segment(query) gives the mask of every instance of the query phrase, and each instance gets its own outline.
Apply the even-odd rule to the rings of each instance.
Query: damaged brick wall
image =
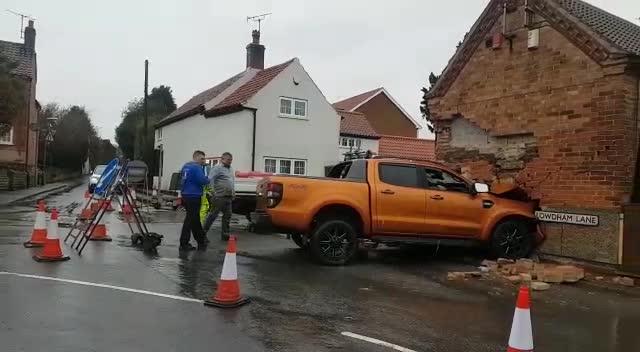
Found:
[[[474,179],[485,181],[512,181],[524,188],[534,198],[542,199],[540,204],[550,206],[585,207],[614,209],[619,207],[631,191],[637,134],[634,110],[637,93],[636,78],[625,71],[625,66],[602,67],[550,26],[540,28],[540,47],[536,50],[527,50],[527,30],[523,28],[513,30],[513,43],[505,42],[500,49],[494,50],[483,43],[479,45],[446,93],[429,101],[430,110],[436,121],[437,143],[436,148],[437,158],[453,165]],[[502,26],[499,20],[491,33],[499,32]]]

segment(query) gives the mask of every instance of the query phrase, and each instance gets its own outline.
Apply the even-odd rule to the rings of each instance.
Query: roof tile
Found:
[[[435,140],[396,136],[383,135],[379,141],[379,156],[386,157],[406,159],[427,161],[431,161],[435,160]]]
[[[269,83],[274,78],[293,62],[296,59],[292,59],[284,63],[270,67],[259,72],[250,80],[228,96],[210,110],[213,111],[243,104]]]
[[[602,36],[607,40],[616,45],[625,51],[632,54],[640,55],[640,26],[621,18],[606,11],[581,0],[554,0],[561,6],[580,21]]]
[[[238,88],[210,110],[207,112],[213,112],[217,110],[224,110],[230,107],[236,106],[240,106],[264,87],[295,59],[293,59],[284,63],[270,67],[259,72],[247,82]],[[167,125],[173,122],[196,114],[198,109],[203,109],[205,103],[212,100],[222,93],[233,84],[244,76],[248,71],[245,70],[237,74],[217,85],[194,96],[184,104],[159,122],[157,126]]]
[[[358,105],[363,102],[369,98],[373,95],[379,92],[383,88],[376,88],[376,89],[362,93],[358,95],[342,100],[332,104],[335,109],[350,111]]]
[[[372,127],[364,114],[357,112],[350,112],[342,110],[337,110],[337,113],[342,117],[340,127],[340,134],[348,135],[357,137],[372,138],[379,138],[379,136]]]
[[[17,64],[16,68],[12,70],[12,74],[33,78],[35,74],[35,53],[28,53],[22,43],[9,42],[0,40],[0,55]]]

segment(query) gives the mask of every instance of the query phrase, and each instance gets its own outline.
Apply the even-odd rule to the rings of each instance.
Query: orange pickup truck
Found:
[[[272,176],[263,179],[257,186],[257,209],[250,216],[258,228],[266,226],[278,232],[289,234],[300,247],[309,248],[313,256],[323,264],[343,265],[353,258],[361,243],[394,245],[406,243],[469,245],[487,245],[494,256],[515,258],[526,256],[543,239],[534,212],[537,206],[534,202],[516,199],[505,192],[498,194],[489,192],[489,186],[467,180],[441,164],[432,162],[416,162],[392,159],[360,159],[337,164],[326,177]]]

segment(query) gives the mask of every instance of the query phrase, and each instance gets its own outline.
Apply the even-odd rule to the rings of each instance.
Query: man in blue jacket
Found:
[[[182,167],[181,174],[181,194],[186,211],[186,215],[184,221],[180,238],[180,251],[188,251],[196,249],[190,243],[191,232],[193,232],[193,236],[197,243],[199,249],[205,249],[208,241],[202,227],[199,216],[200,203],[203,192],[203,187],[209,183],[209,178],[205,175],[203,167],[205,163],[205,153],[197,149],[193,154],[193,161],[188,162]]]

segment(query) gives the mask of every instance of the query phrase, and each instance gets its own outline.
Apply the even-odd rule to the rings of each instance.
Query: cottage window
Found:
[[[276,159],[272,159],[269,158],[265,159],[265,166],[264,171],[268,173],[276,173],[277,167],[277,161]]]
[[[307,101],[300,99],[281,97],[280,100],[280,116],[282,117],[303,119],[307,119]]]
[[[357,138],[342,137],[340,140],[340,144],[338,144],[342,147],[348,148],[352,148],[354,147],[359,148],[361,145],[361,139]]]
[[[0,144],[3,145],[12,145],[14,144],[13,139],[14,130],[13,126],[8,127],[10,128],[3,128],[0,132]]]
[[[264,158],[264,171],[269,173],[273,173],[295,175],[306,175],[306,160],[296,159],[274,158]]]

